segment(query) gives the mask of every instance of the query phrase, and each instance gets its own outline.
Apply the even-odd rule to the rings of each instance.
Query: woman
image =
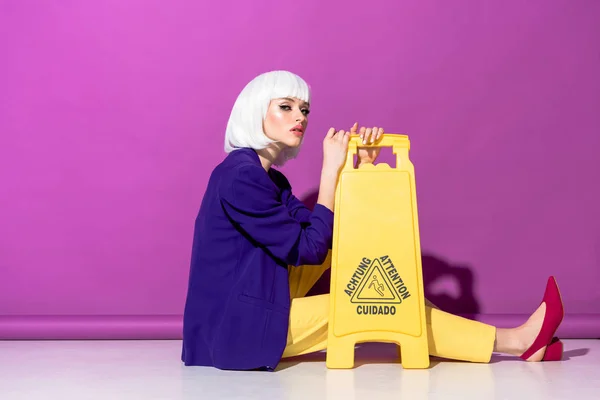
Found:
[[[188,289],[184,315],[182,359],[185,365],[213,366],[222,369],[247,370],[259,369],[272,371],[283,358],[326,349],[329,295],[303,297],[330,265],[329,255],[332,244],[334,197],[338,174],[346,159],[349,135],[357,133],[357,123],[348,131],[329,129],[323,141],[323,157],[318,201],[311,212],[293,194],[289,183],[283,174],[272,167],[281,165],[298,154],[306,131],[310,109],[310,90],[300,77],[284,70],[259,75],[245,87],[235,102],[226,130],[225,149],[228,155],[212,172],[196,221]],[[488,362],[493,351],[515,355],[530,361],[559,360],[562,354],[562,343],[553,336],[563,317],[562,303],[555,281],[551,277],[541,305],[521,327],[502,329],[442,312],[427,302],[426,309],[430,354],[441,357],[476,362]],[[375,149],[360,149],[357,164],[372,163],[378,155]],[[364,142],[378,140],[384,130],[361,128],[359,132]]]

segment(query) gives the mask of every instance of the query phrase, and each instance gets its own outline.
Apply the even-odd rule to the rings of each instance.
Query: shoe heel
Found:
[[[563,349],[563,344],[561,340],[555,337],[554,337],[551,342],[547,347],[542,361],[559,361],[562,359]]]

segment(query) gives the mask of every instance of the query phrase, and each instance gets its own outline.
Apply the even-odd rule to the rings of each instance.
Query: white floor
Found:
[[[368,344],[356,350],[356,367],[352,370],[327,370],[324,354],[315,354],[281,364],[276,372],[227,372],[209,368],[185,367],[179,361],[180,341],[50,341],[44,342],[0,341],[0,400],[91,399],[245,399],[277,400],[282,399],[315,400],[320,399],[350,400],[427,399],[545,399],[600,399],[600,340],[565,340],[565,360],[561,362],[543,363],[529,363],[495,354],[490,364],[476,364],[438,360],[432,360],[432,367],[427,370],[403,370],[400,364],[394,362],[394,347],[386,344]]]

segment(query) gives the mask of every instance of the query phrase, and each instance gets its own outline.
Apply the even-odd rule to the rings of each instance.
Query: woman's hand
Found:
[[[329,173],[334,174],[336,177],[346,160],[349,140],[349,132],[342,130],[336,132],[335,128],[330,128],[323,142],[323,171]]]
[[[320,183],[319,194],[317,202],[333,211],[334,207],[335,193],[339,171],[343,166],[347,158],[349,138],[349,132],[341,131],[336,132],[335,128],[331,128],[328,132],[323,142],[323,164]]]
[[[364,148],[358,147],[356,168],[363,164],[374,163],[380,152],[381,147],[368,147]],[[363,144],[371,144],[378,140],[384,133],[384,129],[376,127],[370,128],[361,127],[358,133],[360,135]],[[350,130],[350,134],[357,134],[358,123],[355,123]]]

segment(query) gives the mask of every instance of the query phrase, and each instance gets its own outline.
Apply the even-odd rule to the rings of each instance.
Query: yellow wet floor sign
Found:
[[[355,344],[363,342],[390,342],[400,345],[401,363],[404,368],[429,368],[429,360],[422,275],[420,241],[415,186],[414,167],[409,158],[409,138],[405,135],[386,134],[370,147],[391,147],[396,157],[396,168],[391,167],[385,163],[363,165],[359,170],[354,168],[353,162],[358,146],[365,147],[358,136],[351,136],[346,164],[340,174],[336,193],[332,257],[330,311],[326,365],[330,368],[352,368],[354,364],[354,354]]]

